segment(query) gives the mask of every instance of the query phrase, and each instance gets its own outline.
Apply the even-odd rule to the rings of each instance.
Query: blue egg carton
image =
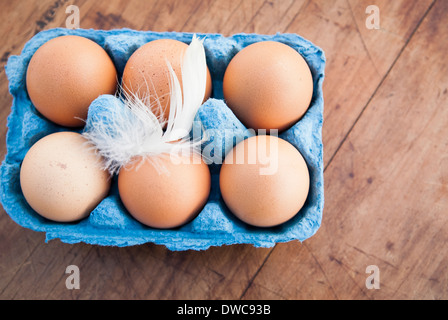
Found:
[[[191,33],[140,31],[128,29],[104,30],[55,28],[38,33],[27,42],[19,56],[10,56],[5,68],[13,101],[7,123],[8,129],[6,140],[7,153],[1,167],[1,185],[0,196],[3,207],[12,220],[21,226],[36,231],[45,233],[47,242],[53,239],[59,239],[65,243],[85,243],[94,245],[123,247],[151,243],[165,246],[171,251],[194,250],[205,250],[212,246],[239,244],[250,244],[256,247],[271,247],[280,242],[303,241],[314,235],[321,225],[324,201],[322,125],[324,103],[322,89],[326,60],[323,50],[296,34],[261,35],[257,34],[238,34],[228,37],[218,34],[196,34],[204,39],[207,62],[213,82],[213,95],[199,110],[195,119],[201,121],[205,129],[214,132],[213,138],[202,145],[224,156],[234,145],[252,134],[235,116],[225,103],[222,90],[222,81],[227,65],[235,54],[247,45],[261,41],[269,40],[282,42],[297,50],[306,60],[312,72],[314,83],[314,92],[311,104],[305,116],[288,130],[279,135],[297,148],[306,160],[310,174],[310,191],[304,206],[293,219],[279,226],[268,228],[252,227],[238,220],[228,209],[222,199],[219,188],[220,163],[210,164],[212,183],[210,196],[204,208],[194,220],[179,228],[167,230],[154,229],[143,225],[132,218],[121,203],[115,176],[109,194],[91,213],[88,217],[78,222],[66,223],[53,222],[38,215],[27,203],[21,191],[19,174],[22,161],[30,147],[41,138],[53,132],[73,130],[55,124],[44,118],[31,103],[26,88],[26,72],[28,64],[35,51],[48,40],[63,35],[79,35],[93,40],[105,49],[114,62],[120,78],[128,58],[137,48],[150,41],[162,38],[176,39],[189,44],[193,36]],[[117,97],[104,95],[95,100],[89,108],[89,117],[104,111],[103,107]]]

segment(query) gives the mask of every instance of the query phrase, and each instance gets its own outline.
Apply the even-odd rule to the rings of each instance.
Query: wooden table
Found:
[[[448,1],[444,0],[335,0],[289,0],[273,1],[254,0],[82,1],[53,0],[45,1],[2,1],[0,16],[0,115],[1,155],[5,155],[6,120],[12,102],[3,66],[10,55],[19,54],[27,41],[38,31],[56,27],[65,27],[67,5],[74,4],[80,8],[80,28],[109,29],[127,27],[140,30],[220,33],[227,35],[242,32],[268,34],[279,32],[297,33],[323,48],[328,59],[324,87],[325,106],[323,135],[325,172],[325,206],[322,225],[316,235],[302,243],[295,241],[268,248],[255,248],[250,245],[214,247],[206,251],[169,252],[165,247],[150,244],[124,248],[94,246],[83,244],[68,245],[56,240],[45,243],[44,234],[17,226],[3,210],[0,215],[0,298],[5,299],[448,299],[448,120],[448,23]],[[80,268],[80,290],[68,290],[65,284],[69,264]],[[380,29],[369,29],[371,13],[365,9],[374,4],[380,9]],[[369,289],[365,280],[378,273],[380,288]],[[374,274],[367,266],[377,266]]]

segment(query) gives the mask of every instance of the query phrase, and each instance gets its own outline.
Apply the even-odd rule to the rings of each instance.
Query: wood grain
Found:
[[[447,164],[446,147],[448,143],[448,131],[446,126],[448,97],[447,93],[448,81],[445,53],[448,48],[446,41],[438,41],[447,31],[447,26],[440,23],[440,17],[447,13],[448,3],[440,1],[434,5],[415,34],[327,169],[326,178],[327,203],[323,225],[318,234],[303,245],[310,253],[301,262],[284,267],[279,256],[294,256],[299,249],[294,245],[277,246],[245,297],[249,299],[273,293],[291,298],[301,298],[305,293],[292,283],[300,285],[301,281],[309,281],[316,285],[324,277],[323,285],[326,290],[316,291],[304,296],[315,298],[329,298],[332,294],[339,299],[447,299],[446,243],[448,234]],[[380,272],[381,290],[368,290],[364,284],[367,277],[366,268],[370,265],[378,265]],[[268,281],[281,264],[284,273],[294,275],[297,282],[287,278]],[[316,262],[316,276],[308,265],[310,260]]]
[[[75,4],[80,8],[81,28],[109,29],[126,27],[140,30],[218,33],[229,35],[240,32],[269,34],[288,32],[300,34],[324,49],[327,57],[326,79],[324,83],[325,119],[323,132],[324,148],[326,204],[322,226],[316,235],[302,244],[295,242],[280,244],[271,249],[240,245],[212,248],[206,251],[171,252],[163,247],[150,244],[126,248],[100,247],[83,244],[69,245],[55,240],[45,244],[43,235],[17,226],[3,211],[0,215],[0,298],[7,299],[288,299],[443,299],[448,297],[445,242],[447,235],[446,223],[448,180],[447,130],[445,126],[447,98],[446,41],[440,41],[446,33],[447,2],[442,0],[408,1],[299,0],[265,1],[260,0],[112,1],[25,1],[4,2],[0,15],[0,80],[0,135],[5,142],[6,120],[12,102],[3,68],[9,55],[19,53],[25,43],[40,30],[65,26],[67,4]],[[366,265],[378,265],[381,271],[381,289],[372,291],[365,288]],[[381,9],[381,30],[367,30],[365,8],[372,3]],[[67,290],[65,268],[72,264],[79,266],[81,273],[81,290]],[[3,141],[0,150],[4,156],[6,149]]]

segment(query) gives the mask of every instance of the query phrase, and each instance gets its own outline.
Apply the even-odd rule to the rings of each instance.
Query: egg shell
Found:
[[[87,140],[80,134],[75,132],[58,132],[46,136],[35,143],[27,153],[21,166],[20,177],[21,190],[28,204],[40,215],[51,220],[61,222],[73,222],[87,217],[94,208],[107,196],[111,182],[108,172],[101,169],[101,159],[90,146],[86,144]]]
[[[93,41],[84,37],[72,35],[67,35],[54,38],[42,45],[34,54],[29,63],[26,76],[27,91],[31,100],[36,108],[43,116],[57,124],[68,127],[82,127],[87,117],[88,108],[92,101],[102,94],[114,94],[117,87],[117,74],[114,63],[104,49]]]
[[[219,188],[219,165],[210,165],[212,185],[209,198],[203,209],[194,220],[176,229],[158,229],[147,227],[135,220],[123,206],[119,198],[117,184],[115,180],[107,198],[98,204],[88,218],[75,223],[56,223],[43,218],[30,208],[22,194],[19,181],[20,165],[28,149],[40,138],[62,129],[38,114],[32,105],[26,93],[25,78],[27,66],[34,52],[48,40],[63,35],[78,35],[87,37],[104,47],[113,60],[120,75],[127,60],[137,48],[150,41],[165,38],[175,39],[187,43],[191,41],[193,34],[176,32],[157,32],[126,29],[104,30],[55,28],[39,32],[28,41],[20,54],[10,56],[4,70],[9,82],[9,90],[13,98],[9,117],[5,159],[0,167],[0,199],[6,213],[17,225],[45,234],[45,241],[57,239],[64,243],[84,243],[102,246],[125,247],[150,243],[163,246],[172,251],[205,250],[211,247],[238,244],[247,244],[257,247],[271,247],[281,242],[305,241],[317,232],[321,224],[324,202],[322,125],[324,104],[322,87],[325,71],[325,52],[309,41],[296,34],[237,34],[226,37],[220,34],[197,34],[204,39],[204,46],[213,83],[212,99],[207,100],[206,113],[200,110],[198,117],[203,121],[204,129],[219,132],[219,128],[231,128],[238,122],[237,133],[246,130],[223,101],[222,82],[225,70],[232,57],[245,47],[253,43],[269,40],[278,41],[289,45],[307,60],[313,75],[314,87],[313,98],[309,108],[303,117],[289,129],[281,133],[280,137],[294,145],[302,154],[308,164],[310,175],[310,190],[306,203],[298,215],[278,227],[264,228],[251,227],[235,217],[223,202]],[[108,118],[108,110],[116,105],[117,98],[112,95],[104,95],[97,98],[89,109],[92,117]],[[222,140],[211,136],[205,147],[213,143],[215,148],[226,150],[232,147],[223,144],[233,140],[224,135]]]
[[[284,131],[293,125],[304,115],[310,104],[313,93],[313,81],[311,72],[306,62],[298,52],[286,44],[275,41],[262,41],[250,45],[244,48],[235,55],[227,67],[223,82],[223,91],[226,102],[238,118],[249,128],[259,129]]]
[[[211,179],[209,169],[200,156],[176,156],[165,155],[154,158],[136,158],[129,165],[121,168],[118,178],[118,185],[120,197],[124,205],[133,217],[147,226],[164,229],[178,227],[187,223],[197,216],[207,202],[211,186]]]
[[[227,155],[220,171],[220,188],[223,199],[229,208],[238,218],[251,225],[259,227],[273,227],[288,221],[300,211],[304,204],[308,195],[310,182],[308,169],[305,161],[299,151],[288,142],[275,136],[260,135],[248,138],[236,145]]]
[[[130,95],[136,95],[142,99],[149,98],[149,105],[155,106],[155,110],[162,108],[165,120],[168,118],[170,107],[170,92],[171,88],[170,81],[170,74],[166,63],[169,62],[179,81],[182,88],[182,79],[181,68],[183,56],[188,44],[181,41],[170,39],[157,39],[149,42],[143,45],[134,52],[127,62],[124,69],[122,80],[122,88]],[[207,73],[206,88],[204,97],[204,101],[211,97],[212,83],[209,69],[207,68]]]

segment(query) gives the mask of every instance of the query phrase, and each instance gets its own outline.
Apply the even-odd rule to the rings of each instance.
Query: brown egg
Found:
[[[34,144],[27,153],[21,166],[20,177],[21,188],[24,196],[29,205],[40,215],[51,220],[61,222],[70,222],[79,220],[88,216],[93,209],[106,197],[110,188],[110,175],[105,171],[101,169],[101,158],[89,146],[85,144],[87,140],[80,134],[73,132],[58,132],[44,137]]]
[[[226,157],[220,172],[220,188],[223,199],[230,210],[240,219],[248,224],[259,227],[270,227],[279,225],[293,218],[303,206],[308,195],[310,181],[308,169],[305,161],[300,152],[288,142],[274,136],[263,136],[250,137],[236,145]]]
[[[55,38],[48,41],[37,50],[31,59],[28,68],[26,78],[27,91],[32,102],[38,111],[48,119],[60,125],[70,127],[80,127],[84,125],[84,121],[87,117],[88,108],[92,101],[102,94],[114,94],[117,86],[117,74],[114,64],[109,56],[103,48],[92,40],[78,36],[69,35]]]
[[[313,81],[311,72],[305,60],[296,50],[285,44],[273,41],[265,41],[252,44],[244,48],[233,57],[225,72],[223,83],[223,90],[225,101],[235,114],[245,126],[256,130],[260,129],[284,131],[297,122],[306,112],[311,102],[313,91]]]
[[[182,87],[181,65],[184,53],[188,46],[186,43],[172,39],[160,39],[149,42],[142,46],[133,53],[126,64],[123,74],[122,81],[123,90],[128,93],[137,95],[141,99],[146,99],[149,95],[149,103],[153,106],[159,101],[164,112],[164,118],[168,119],[170,107],[170,77],[169,70],[167,66],[167,60],[171,65]],[[208,99],[211,95],[212,88],[211,75],[207,67],[207,76],[206,89],[204,101]]]
[[[200,156],[189,158],[182,158],[186,163],[175,163],[168,157],[158,157],[159,165],[165,169],[158,171],[158,167],[148,160],[141,163],[137,160],[136,164],[128,167],[123,167],[119,173],[118,180],[119,194],[124,205],[134,218],[144,224],[151,227],[165,229],[178,227],[195,218],[206,203],[210,192],[211,184],[211,178],[209,169]]]

